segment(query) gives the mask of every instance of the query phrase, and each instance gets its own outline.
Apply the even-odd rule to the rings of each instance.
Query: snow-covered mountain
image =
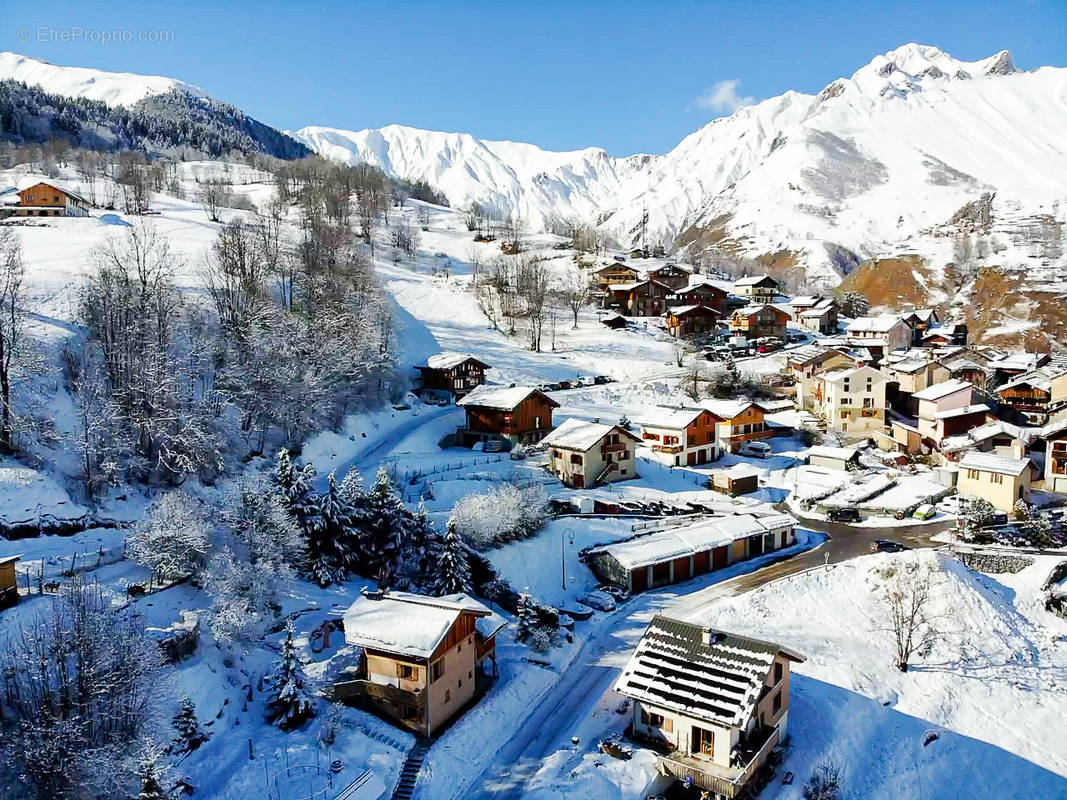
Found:
[[[370,162],[397,177],[425,180],[443,191],[455,207],[476,201],[502,212],[516,211],[534,227],[558,217],[597,221],[627,243],[634,237],[646,208],[649,234],[671,241],[681,235],[700,246],[712,243],[751,256],[786,252],[785,262],[806,265],[816,278],[837,279],[851,252],[860,258],[910,252],[939,258],[945,245],[921,234],[985,191],[997,192],[995,210],[1019,217],[1050,212],[1052,202],[1067,197],[1067,68],[1044,67],[1030,72],[1018,71],[1006,50],[976,63],[959,61],[935,47],[909,44],[879,56],[847,78],[837,79],[816,95],[791,92],[740,109],[699,129],[666,154],[613,158],[598,148],[554,153],[526,144],[486,141],[465,134],[433,132],[397,126],[355,132],[308,126],[293,135],[324,156],[347,163]]]
[[[131,106],[148,97],[179,90],[198,97],[206,96],[205,92],[197,87],[172,78],[110,72],[89,68],[58,66],[36,58],[5,51],[0,53],[0,80],[14,80],[38,87],[49,93],[72,97],[81,97],[104,102],[111,106]]]

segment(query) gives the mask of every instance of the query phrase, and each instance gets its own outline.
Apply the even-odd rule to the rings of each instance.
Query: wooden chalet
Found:
[[[636,283],[628,284],[618,284],[610,286],[605,301],[605,307],[625,316],[636,317],[654,317],[662,315],[666,308],[666,297],[673,292],[670,287],[653,280],[645,280]]]
[[[593,488],[602,484],[627,480],[638,477],[636,466],[636,449],[640,441],[638,437],[618,425],[603,424],[598,421],[585,421],[571,418],[565,421],[546,436],[543,442],[549,456],[549,468],[564,485],[578,489]]]
[[[91,206],[88,200],[75,193],[44,182],[40,182],[18,192],[20,205],[7,209],[16,216],[38,216],[43,217],[52,216],[87,217]]]
[[[421,393],[426,396],[442,399],[456,400],[461,398],[478,386],[483,385],[488,365],[468,354],[451,352],[445,352],[429,357],[426,364],[415,367],[421,374],[422,382]]]
[[[0,558],[0,608],[5,608],[18,602],[17,574],[15,567],[17,562],[21,559],[21,555],[12,555]]]
[[[771,304],[779,294],[779,283],[768,275],[742,277],[734,282],[734,294],[745,299],[754,304]]]
[[[717,425],[717,440],[722,451],[736,453],[744,442],[767,439],[774,435],[774,431],[766,425],[764,408],[752,400],[703,400],[702,405],[721,421]]]
[[[703,305],[694,305],[690,306],[682,306],[669,309],[664,314],[666,329],[673,336],[684,339],[715,331],[718,325],[719,313],[715,310]]]
[[[785,338],[787,325],[789,317],[784,311],[772,305],[749,305],[732,313],[729,319],[729,330],[734,335],[743,336],[748,339],[767,337]]]
[[[721,318],[725,317],[727,310],[727,292],[719,287],[707,282],[701,282],[688,285],[675,291],[667,297],[668,308],[683,306],[702,305],[715,310],[719,312]]]
[[[659,282],[669,287],[673,290],[679,290],[687,286],[689,282],[691,274],[689,270],[672,263],[667,263],[660,267],[647,272],[647,277],[652,280]]]
[[[612,262],[594,270],[593,274],[597,290],[606,291],[613,285],[634,283],[638,281],[639,274],[636,270],[622,262]]]
[[[538,389],[527,387],[493,387],[482,385],[473,390],[456,403],[466,411],[465,425],[456,432],[460,445],[470,447],[480,442],[505,442],[511,445],[536,443],[542,440],[552,428],[552,411],[560,405]]]

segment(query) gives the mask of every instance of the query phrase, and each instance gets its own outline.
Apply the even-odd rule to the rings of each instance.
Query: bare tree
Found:
[[[550,274],[547,262],[543,259],[522,257],[517,264],[517,286],[519,294],[525,306],[525,314],[530,323],[530,350],[540,353],[543,328],[547,318]]]
[[[573,320],[572,328],[577,330],[579,312],[589,301],[590,288],[588,280],[581,269],[576,266],[563,279],[560,289],[560,293],[562,298],[571,312]]]
[[[211,178],[202,183],[198,193],[198,198],[210,220],[214,222],[220,222],[219,212],[221,208],[229,205],[232,201],[232,192],[228,184],[220,179]]]
[[[902,672],[907,672],[912,658],[915,654],[924,654],[943,636],[940,626],[941,620],[931,611],[932,597],[936,575],[936,567],[926,562],[909,561],[893,564],[886,573],[886,584],[884,590],[884,598],[889,617],[889,630],[893,639],[895,651],[895,666]]]
[[[22,259],[20,238],[14,228],[0,228],[0,407],[0,449],[9,452],[14,448],[14,413],[12,405],[12,386],[13,374],[18,368],[23,350],[23,333],[25,314],[23,291],[24,267]]]

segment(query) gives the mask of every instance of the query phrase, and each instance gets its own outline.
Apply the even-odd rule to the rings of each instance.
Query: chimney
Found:
[[[722,634],[709,628],[703,628],[701,636],[701,644],[707,647],[717,643],[721,639]]]
[[[1025,449],[1020,439],[1014,439],[1011,444],[1011,456],[1017,459],[1025,458]]]

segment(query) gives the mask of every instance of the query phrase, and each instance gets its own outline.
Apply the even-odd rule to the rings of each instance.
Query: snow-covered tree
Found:
[[[349,504],[347,493],[342,491],[333,473],[329,473],[327,491],[319,497],[314,521],[308,533],[307,569],[312,578],[322,587],[343,580],[348,570],[358,562],[357,543],[353,527],[357,511]]]
[[[164,788],[156,756],[152,754],[146,754],[141,760],[137,775],[140,786],[138,793],[130,800],[169,800],[169,794]]]
[[[162,580],[176,580],[190,575],[202,566],[209,548],[211,528],[194,498],[184,491],[166,493],[127,537],[127,552],[132,560],[149,569]]]
[[[1021,531],[1028,537],[1034,546],[1043,548],[1056,546],[1059,544],[1054,540],[1052,523],[1048,516],[1037,508],[1021,499],[1016,503],[1014,511],[1020,522]]]
[[[172,726],[177,733],[173,741],[173,752],[180,754],[197,750],[210,736],[201,728],[193,701],[187,696],[183,696],[179,709],[172,718]]]
[[[959,501],[959,519],[960,527],[965,538],[969,539],[975,536],[993,520],[996,510],[991,503],[983,498],[960,496]]]
[[[530,592],[526,590],[520,594],[516,613],[517,619],[516,640],[524,643],[530,640],[538,627],[538,622]]]
[[[293,729],[314,716],[314,701],[307,689],[307,680],[296,650],[293,626],[291,620],[287,624],[279,658],[269,679],[271,691],[266,704],[267,719],[285,731]]]
[[[536,486],[525,490],[509,483],[505,483],[486,492],[467,495],[454,505],[452,517],[458,531],[465,541],[476,549],[484,549],[498,546],[506,542],[531,536],[543,527],[548,511],[548,502],[543,490]]]
[[[366,575],[374,575],[384,567],[391,572],[395,569],[398,559],[402,530],[406,522],[407,513],[390,477],[384,467],[379,467],[373,487],[363,495],[359,536],[361,555],[361,572]]]
[[[433,568],[433,593],[437,596],[459,593],[468,593],[472,591],[470,569],[466,548],[457,531],[454,521],[450,520],[436,553]]]
[[[838,800],[841,792],[841,770],[833,761],[827,761],[818,765],[812,775],[803,787],[803,794],[804,800]]]
[[[868,314],[870,310],[870,304],[867,297],[859,292],[851,291],[847,291],[840,293],[837,297],[837,301],[839,310],[842,315],[849,318],[855,318],[862,317]]]
[[[306,532],[311,531],[316,523],[317,504],[313,487],[315,472],[313,465],[307,464],[300,469],[293,463],[289,451],[283,448],[279,450],[275,475],[275,482],[286,506],[293,515],[301,529]]]
[[[424,503],[420,502],[416,512],[406,521],[402,544],[402,556],[405,577],[418,587],[426,587],[429,582],[435,552],[440,546],[440,539],[430,519]]]

